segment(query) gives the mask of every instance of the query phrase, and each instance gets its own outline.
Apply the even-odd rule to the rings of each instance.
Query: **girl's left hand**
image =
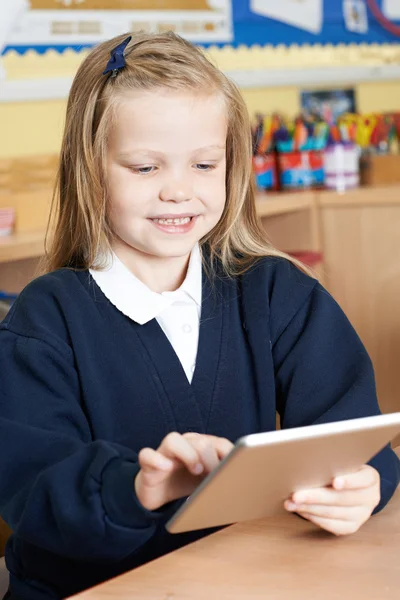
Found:
[[[322,528],[338,536],[354,533],[369,519],[375,507],[380,503],[380,476],[378,471],[370,466],[365,465],[358,472],[335,478],[331,487],[317,488],[295,492],[290,499],[286,500],[284,504],[286,510],[297,513]]]

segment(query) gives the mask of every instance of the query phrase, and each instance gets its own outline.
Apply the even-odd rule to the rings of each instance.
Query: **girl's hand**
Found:
[[[370,466],[364,466],[355,473],[335,478],[331,487],[319,488],[295,492],[290,499],[286,500],[284,506],[290,512],[295,512],[324,529],[338,536],[354,533],[369,519],[375,507],[380,503],[380,476],[377,470]]]
[[[135,489],[138,500],[147,510],[154,511],[170,501],[190,495],[201,482],[221,461],[232,449],[233,445],[229,440],[210,435],[191,433],[181,434],[173,432],[167,435],[157,450],[146,448],[142,449],[139,454],[139,463],[141,468],[135,479]]]

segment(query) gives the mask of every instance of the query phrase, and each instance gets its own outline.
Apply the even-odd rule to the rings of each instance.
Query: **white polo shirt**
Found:
[[[196,244],[191,254],[186,278],[182,284],[176,291],[157,293],[151,290],[133,274],[129,270],[114,253],[106,269],[99,271],[90,269],[90,273],[104,294],[113,305],[125,315],[134,321],[142,325],[155,318],[163,330],[179,359],[190,383],[195,369],[198,343],[202,296],[202,265],[200,247]]]

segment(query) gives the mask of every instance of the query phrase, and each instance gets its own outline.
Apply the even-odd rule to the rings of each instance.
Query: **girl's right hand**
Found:
[[[233,448],[233,444],[227,439],[205,434],[189,433],[181,434],[174,432],[166,436],[157,450],[149,448],[143,448],[139,454],[139,463],[141,468],[135,479],[135,489],[138,500],[148,511],[155,511],[164,505],[174,500],[190,495],[207,475],[212,471]]]

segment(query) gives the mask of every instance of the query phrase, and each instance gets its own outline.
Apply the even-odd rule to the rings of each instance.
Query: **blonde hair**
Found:
[[[119,71],[116,77],[102,74],[109,60],[111,51],[126,38],[126,34],[107,41],[94,48],[80,66],[73,83],[69,97],[57,179],[48,231],[44,269],[45,273],[63,267],[78,269],[102,268],[96,260],[100,251],[109,248],[113,233],[108,220],[105,167],[108,135],[114,118],[116,101],[129,90],[163,88],[202,91],[223,95],[226,104],[228,120],[226,156],[226,204],[220,221],[200,242],[201,246],[207,246],[212,263],[215,258],[219,259],[226,274],[231,276],[245,272],[258,258],[269,256],[286,258],[303,270],[308,271],[299,261],[277,250],[267,239],[256,211],[252,166],[252,147],[251,130],[247,108],[237,87],[207,59],[202,51],[172,32],[160,34],[135,34],[125,50],[126,67]]]

